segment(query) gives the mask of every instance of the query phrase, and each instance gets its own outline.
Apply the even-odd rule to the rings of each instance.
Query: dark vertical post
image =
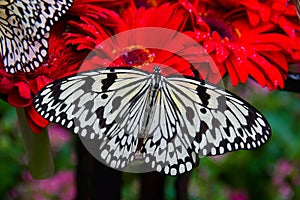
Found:
[[[188,200],[188,183],[190,178],[191,172],[190,172],[183,174],[179,175],[176,179],[175,185],[176,191],[176,200]]]
[[[165,175],[161,174],[157,172],[148,172],[150,173],[145,173],[141,175],[141,189],[140,200],[163,200],[164,198],[164,191]]]
[[[108,167],[100,162],[91,155],[85,148],[78,138],[76,142],[77,144],[77,160],[78,158],[77,167],[77,200],[93,200],[104,199],[117,200],[121,199],[121,190],[122,174],[121,172]]]

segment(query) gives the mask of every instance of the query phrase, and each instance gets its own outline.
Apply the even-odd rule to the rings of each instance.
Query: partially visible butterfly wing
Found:
[[[108,69],[106,70],[101,70],[85,72],[56,81],[48,85],[36,95],[34,102],[34,106],[37,112],[42,116],[52,122],[60,124],[73,132],[80,135],[89,151],[98,159],[110,166],[116,168],[123,168],[134,159],[134,155],[137,147],[138,134],[141,129],[141,119],[144,114],[145,103],[148,91],[150,87],[150,75],[146,73],[136,70],[120,69]]]
[[[0,2],[0,52],[3,60],[5,69],[7,72],[14,73],[18,71],[29,72],[37,68],[44,60],[47,54],[48,43],[47,40],[49,36],[50,27],[67,11],[72,4],[73,0],[5,0]]]
[[[193,144],[193,148],[196,153],[200,155],[220,155],[224,153],[241,149],[251,149],[259,147],[271,137],[271,130],[269,125],[265,118],[252,106],[237,96],[216,86],[204,82],[182,77],[168,77],[166,81],[167,88],[173,101],[176,102],[177,108],[177,113],[181,113],[184,122],[187,129],[185,133],[194,138]]]
[[[294,3],[296,11],[297,14],[299,19],[300,19],[300,0],[294,0]]]

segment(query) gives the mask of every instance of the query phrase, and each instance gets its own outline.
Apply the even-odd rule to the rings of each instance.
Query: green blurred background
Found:
[[[249,102],[264,114],[272,127],[273,135],[270,141],[260,149],[248,151],[239,151],[216,157],[201,158],[199,166],[192,172],[192,176],[188,186],[189,190],[189,199],[243,200],[256,199],[272,199],[276,200],[291,199],[300,199],[300,100],[300,96],[294,93],[279,91],[272,92],[259,88],[254,84],[245,86],[239,86],[231,89]],[[55,125],[50,128],[49,133],[54,154],[56,171],[55,175],[49,179],[41,181],[33,180],[27,170],[23,144],[19,133],[15,108],[0,100],[0,199],[34,199],[38,200],[71,199],[76,196],[75,170],[76,162],[74,139],[72,134]],[[123,173],[122,199],[138,199],[139,175]],[[165,194],[167,200],[176,198],[174,186],[175,178],[169,176],[166,181]]]

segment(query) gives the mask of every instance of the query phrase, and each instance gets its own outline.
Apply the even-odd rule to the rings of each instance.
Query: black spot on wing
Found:
[[[200,123],[200,131],[196,134],[195,141],[199,143],[200,143],[202,139],[202,135],[204,135],[209,128],[206,122],[202,121]]]
[[[206,114],[206,112],[207,112],[205,108],[201,108],[200,111],[202,114]]]
[[[243,137],[244,136],[244,132],[242,128],[239,128],[237,129],[241,137]]]
[[[101,95],[102,100],[103,99],[107,99],[108,95],[104,93],[104,94]]]
[[[105,108],[104,106],[100,106],[96,111],[96,114],[99,120],[99,127],[102,128],[106,128],[105,134],[110,130],[115,122],[116,121],[111,122],[113,123],[107,124],[107,121],[105,117],[104,116],[104,112]]]
[[[49,8],[53,9],[51,5],[45,2],[44,1],[45,8],[44,12],[48,15],[52,14],[51,13],[49,9],[51,9]],[[38,18],[37,19],[38,21]]]
[[[104,92],[106,92],[110,86],[114,83],[117,78],[117,74],[115,73],[109,73],[108,75],[107,73],[107,78],[102,80],[101,83],[102,81],[102,85],[101,90]]]
[[[231,136],[230,130],[230,127],[233,127],[233,125],[229,119],[227,117],[226,120],[226,125],[228,126],[223,128],[228,138],[229,137]]]
[[[99,120],[99,124],[101,128],[105,127],[106,125],[106,119],[103,118],[104,112],[105,107],[103,106],[100,107],[96,110],[96,114]]]
[[[59,110],[57,111],[61,112],[63,110],[67,107],[67,104],[65,103],[61,103],[60,107],[59,105]]]
[[[61,113],[60,116],[62,119],[67,119],[67,117],[68,117],[66,113]]]
[[[243,143],[243,142],[242,138],[238,137],[235,137],[234,139],[234,143],[238,144]]]
[[[248,126],[244,127],[250,132],[251,132],[251,125],[252,127],[255,123],[255,118],[256,120],[258,116],[257,115],[255,111],[251,110],[249,110],[248,116],[245,116]]]
[[[199,97],[202,103],[202,105],[206,107],[207,106],[209,102],[210,96],[211,95],[207,94],[206,90],[208,90],[204,87],[199,85],[198,86],[196,90]]]

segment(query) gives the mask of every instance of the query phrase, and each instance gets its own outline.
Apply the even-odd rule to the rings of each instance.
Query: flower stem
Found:
[[[20,130],[22,137],[25,149],[28,165],[29,170],[33,178],[38,179],[45,179],[53,175],[54,171],[54,165],[47,129],[45,129],[39,134],[34,134],[28,124],[25,115],[24,109],[20,108],[17,108],[17,114],[20,127]]]

